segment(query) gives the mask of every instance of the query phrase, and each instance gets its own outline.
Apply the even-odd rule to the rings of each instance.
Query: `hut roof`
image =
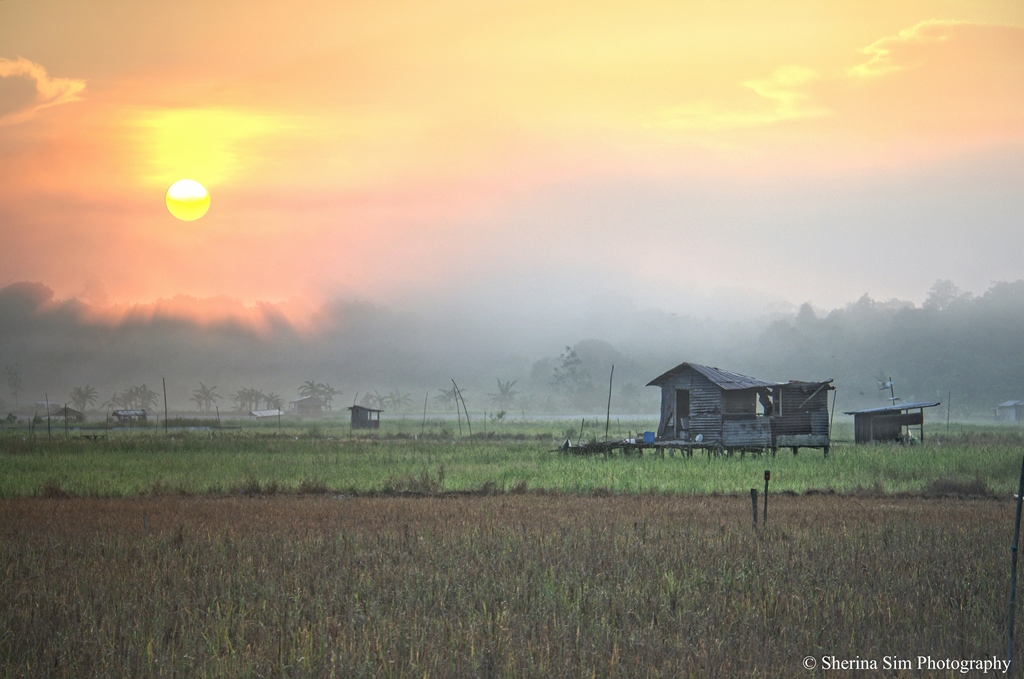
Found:
[[[265,409],[263,410],[251,410],[250,415],[257,418],[270,417],[279,416],[283,414],[281,410],[277,409]]]
[[[52,409],[48,414],[52,417],[57,417],[80,418],[84,416],[82,412],[72,408],[66,406]]]
[[[867,414],[893,412],[900,412],[906,410],[938,406],[942,402],[915,402],[911,403],[904,403],[861,410],[853,411],[844,411],[845,414],[857,415],[858,414]]]
[[[691,363],[682,363],[652,380],[645,386],[660,386],[676,375],[688,369],[693,369],[721,388],[727,390],[736,390],[756,388],[768,388],[777,386],[782,383],[764,381],[751,377],[717,368]]]
[[[347,408],[351,411],[360,411],[375,412],[379,413],[385,411],[378,409],[370,408],[363,406],[358,405],[354,405]]]
[[[1009,407],[1013,407],[1017,406],[1024,405],[1024,401],[1016,400],[1010,400],[995,406],[998,408]]]

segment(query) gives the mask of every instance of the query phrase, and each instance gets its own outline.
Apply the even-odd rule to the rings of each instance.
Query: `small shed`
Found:
[[[49,418],[64,419],[70,421],[84,421],[85,417],[84,413],[76,410],[67,406],[52,409],[49,413]]]
[[[351,413],[351,429],[379,429],[380,423],[380,414],[383,410],[369,408],[358,405],[354,405],[348,408]]]
[[[682,363],[654,379],[646,385],[660,387],[662,391],[661,414],[656,438],[666,442],[700,443],[700,447],[728,450],[763,449],[773,447],[771,419],[771,392],[780,383],[765,381],[712,367],[689,363]]]
[[[845,412],[854,416],[855,436],[856,443],[882,442],[906,442],[911,438],[910,427],[919,427],[919,441],[924,442],[924,419],[923,412],[925,408],[938,406],[941,402],[917,402],[915,403],[903,403],[863,410]]]
[[[324,401],[320,398],[316,396],[308,396],[290,402],[291,411],[301,416],[312,417],[318,417],[322,415],[324,406]]]
[[[143,422],[147,420],[147,411],[143,409],[121,409],[112,411],[113,416],[120,422],[143,421]]]
[[[1012,400],[999,404],[995,409],[995,417],[996,421],[1019,422],[1024,418],[1024,401],[1016,400]]]

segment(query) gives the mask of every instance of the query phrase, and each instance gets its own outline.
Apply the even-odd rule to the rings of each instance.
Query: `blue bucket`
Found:
[[[643,435],[643,444],[653,444],[655,440],[655,433],[650,431],[645,431]]]

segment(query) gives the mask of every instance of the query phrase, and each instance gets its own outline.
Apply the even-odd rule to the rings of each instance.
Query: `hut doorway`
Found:
[[[678,438],[683,432],[687,432],[689,428],[690,398],[690,391],[685,389],[676,389],[676,406],[675,410],[676,416],[675,433]]]

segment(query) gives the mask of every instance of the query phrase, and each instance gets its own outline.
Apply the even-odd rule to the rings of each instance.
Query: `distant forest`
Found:
[[[921,306],[901,300],[877,301],[866,295],[842,308],[820,313],[806,303],[794,312],[736,322],[678,316],[662,310],[622,308],[601,317],[529,324],[510,317],[507,325],[479,321],[471,315],[437,317],[428,311],[395,310],[363,302],[336,302],[324,305],[307,330],[295,329],[270,305],[259,306],[263,321],[256,326],[233,320],[198,322],[158,304],[128,309],[119,322],[101,321],[86,302],[59,299],[42,283],[17,283],[0,289],[0,362],[6,382],[0,385],[0,409],[6,412],[29,406],[47,394],[52,402],[67,401],[74,390],[94,389],[99,401],[140,384],[152,388],[166,377],[171,410],[193,410],[196,390],[215,387],[223,397],[252,388],[291,401],[306,383],[327,383],[336,391],[335,410],[368,393],[398,395],[396,409],[417,410],[427,394],[434,409],[455,377],[471,408],[539,414],[604,411],[611,364],[615,364],[614,412],[636,414],[657,413],[658,391],[643,385],[661,373],[683,361],[707,364],[769,380],[835,378],[839,411],[888,404],[889,390],[881,388],[891,377],[897,397],[910,401],[951,401],[953,417],[988,417],[999,402],[1024,398],[1024,281],[996,284],[978,297],[958,289],[951,281],[937,281]]]

